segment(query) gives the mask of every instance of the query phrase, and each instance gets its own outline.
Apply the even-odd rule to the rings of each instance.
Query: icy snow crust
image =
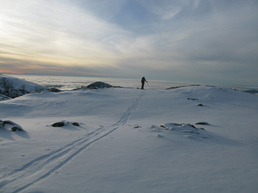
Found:
[[[154,193],[189,192],[229,193],[256,192],[258,188],[258,131],[257,127],[258,101],[257,95],[250,94],[232,90],[212,87],[192,86],[168,90],[144,90],[124,88],[110,88],[106,89],[67,91],[58,93],[46,92],[25,95],[14,99],[0,101],[0,117],[2,121],[7,120],[20,126],[24,131],[12,131],[8,129],[0,128],[0,192],[62,192],[93,193],[97,192],[114,193],[145,192]],[[64,126],[56,127],[51,126],[57,122],[62,122]],[[79,125],[71,124],[75,122]],[[192,98],[197,100],[188,100]],[[204,123],[200,125],[195,123]]]

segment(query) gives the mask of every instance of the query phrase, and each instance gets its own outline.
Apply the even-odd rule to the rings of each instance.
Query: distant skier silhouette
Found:
[[[141,89],[144,89],[144,85],[146,81],[147,82],[145,78],[146,77],[142,77],[141,81],[142,87],[141,85]]]

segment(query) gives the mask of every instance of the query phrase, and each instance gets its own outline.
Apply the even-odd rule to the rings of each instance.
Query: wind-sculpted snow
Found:
[[[27,163],[20,168],[12,171],[8,174],[6,174],[0,177],[0,191],[5,192],[16,193],[25,191],[28,188],[36,183],[41,181],[47,178],[59,170],[66,165],[71,161],[79,154],[92,144],[105,137],[116,130],[121,126],[125,124],[133,111],[137,108],[138,105],[141,101],[144,96],[145,92],[143,91],[139,95],[122,115],[119,120],[110,126],[103,126],[85,135],[78,139],[73,141],[58,149],[54,150],[47,154],[41,156]],[[63,121],[58,123],[64,123],[63,127],[64,126],[75,126],[68,121]]]
[[[67,91],[57,93],[45,92],[31,94],[0,102],[0,116],[2,121],[18,124],[26,131],[9,132],[11,124],[5,126],[0,129],[0,192],[74,192],[83,193],[103,192],[107,193],[116,192],[122,193],[135,192],[163,193],[178,192],[240,193],[245,192],[253,192],[257,191],[258,163],[257,151],[258,100],[257,95],[250,94],[228,89],[222,89],[214,87],[193,86],[168,90],[119,88]],[[52,127],[55,124],[63,127]]]
[[[0,178],[0,190],[3,192],[19,192],[23,191],[30,186],[48,177],[59,169],[65,165],[75,157],[82,151],[90,145],[100,139],[106,135],[106,133],[99,136],[98,135],[103,132],[103,128],[99,128],[94,131],[76,140],[71,142],[59,149],[53,151],[48,154],[39,157],[27,163],[20,168],[11,172],[8,174],[6,174]]]

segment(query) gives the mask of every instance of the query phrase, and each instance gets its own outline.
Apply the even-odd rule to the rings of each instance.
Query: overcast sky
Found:
[[[96,76],[129,78],[140,78],[145,75],[147,79],[180,81],[206,83],[231,84],[247,84],[258,85],[258,0],[0,0],[0,72],[5,73],[32,74],[57,75]]]

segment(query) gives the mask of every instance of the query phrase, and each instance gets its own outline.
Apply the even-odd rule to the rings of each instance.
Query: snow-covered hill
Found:
[[[213,87],[192,86],[168,90],[158,90],[154,89],[144,90],[125,88],[112,88],[93,90],[64,91],[59,93],[45,92],[26,95],[10,100],[0,101],[0,117],[2,121],[2,127],[0,131],[0,192],[61,192],[94,193],[98,192],[113,193],[146,192],[151,193],[192,192],[226,193],[230,192],[239,193],[245,192],[252,193],[256,192],[258,188],[258,156],[257,152],[258,144],[258,118],[258,96],[238,91]],[[11,131],[10,123],[20,126],[24,131]]]
[[[24,80],[10,76],[0,74],[0,100],[6,99],[6,97],[5,96],[13,98],[24,95],[25,94],[31,93],[45,91],[43,90],[48,90],[46,87]]]

